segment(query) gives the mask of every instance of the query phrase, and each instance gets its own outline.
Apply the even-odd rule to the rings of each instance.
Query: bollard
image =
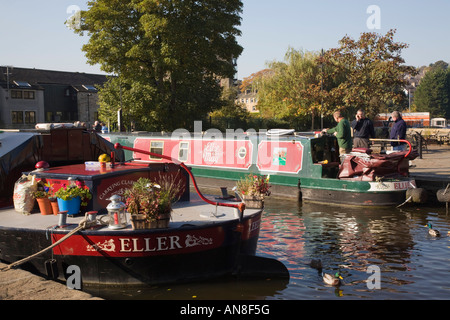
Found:
[[[65,226],[66,225],[67,215],[68,211],[61,211],[58,213],[59,217],[59,221],[58,226],[61,227]]]
[[[88,212],[87,213],[87,220],[91,222],[95,221],[96,219],[97,213],[99,212],[95,211],[90,211]]]
[[[422,137],[419,133],[418,137],[419,135],[418,143],[419,155],[419,159],[422,159]]]

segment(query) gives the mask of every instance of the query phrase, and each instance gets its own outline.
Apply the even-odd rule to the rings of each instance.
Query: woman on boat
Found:
[[[335,111],[333,115],[334,119],[337,123],[336,127],[329,129],[325,129],[321,131],[336,136],[339,147],[339,155],[351,153],[352,147],[352,141],[350,124],[348,120],[343,117],[340,111]]]

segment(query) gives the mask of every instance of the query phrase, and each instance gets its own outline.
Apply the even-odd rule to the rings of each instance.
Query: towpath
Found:
[[[7,271],[0,271],[0,300],[102,300],[82,291],[69,289],[66,285],[51,280],[47,280],[43,278],[21,269],[12,269]],[[0,262],[0,269],[6,266],[6,265]]]
[[[448,180],[450,183],[450,146],[446,145],[438,146],[440,145],[429,145],[427,149],[423,151],[422,155],[422,159],[417,158],[411,162],[413,166],[410,169],[410,175],[414,177],[422,178],[439,179]]]

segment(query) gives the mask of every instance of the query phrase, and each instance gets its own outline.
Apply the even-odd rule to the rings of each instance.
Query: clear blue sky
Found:
[[[407,64],[415,66],[427,65],[438,60],[450,61],[450,0],[409,0],[373,1],[357,0],[327,0],[317,1],[295,0],[243,0],[244,6],[241,29],[242,35],[238,40],[245,50],[238,60],[238,78],[241,79],[266,67],[266,62],[275,60],[282,61],[289,46],[310,51],[317,51],[338,46],[338,41],[347,34],[356,39],[363,32],[375,32],[384,34],[391,28],[397,29],[395,40],[407,43],[411,46],[402,53]],[[63,24],[71,14],[69,8],[74,5],[86,10],[86,0],[13,0],[15,1],[0,1],[0,65],[43,69],[97,73],[101,72],[98,66],[88,66],[81,48],[88,38],[76,35]],[[367,8],[371,5],[376,5],[380,10],[380,29],[368,29],[367,20],[375,13],[367,13]]]

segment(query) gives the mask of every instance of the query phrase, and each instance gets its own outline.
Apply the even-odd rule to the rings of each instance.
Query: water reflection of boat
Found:
[[[358,270],[366,273],[368,265],[388,266],[392,263],[399,263],[405,265],[410,259],[410,253],[414,245],[413,237],[411,233],[412,223],[409,215],[397,210],[393,210],[389,208],[354,208],[350,207],[338,208],[332,208],[331,206],[308,203],[303,203],[301,216],[309,235],[308,242],[313,241],[317,244],[308,254],[317,257],[323,257],[330,260],[330,264],[346,269]]]

